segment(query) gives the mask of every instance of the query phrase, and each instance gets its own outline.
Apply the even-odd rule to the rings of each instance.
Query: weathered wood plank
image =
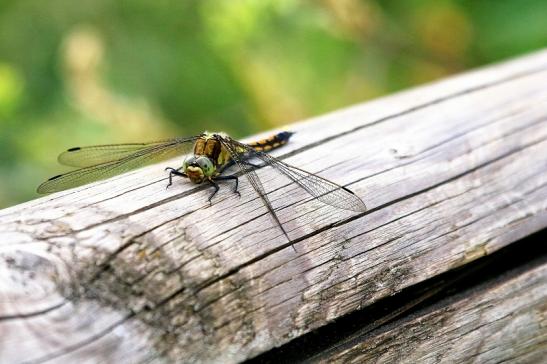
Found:
[[[371,362],[394,363],[437,363],[441,362],[458,363],[498,363],[503,362],[536,363],[544,362],[547,355],[547,260],[543,259],[543,264],[527,270],[519,271],[507,278],[503,277],[440,302],[434,306],[418,312],[409,317],[394,322],[384,328],[369,333],[357,334],[334,348],[318,355],[308,361],[316,363],[366,363]]]
[[[502,284],[516,277],[547,263],[547,245],[541,243],[547,240],[547,228],[542,230],[488,255],[480,258],[461,267],[441,274],[409,287],[394,295],[383,298],[366,307],[339,318],[284,345],[261,354],[252,359],[248,363],[285,363],[331,361],[343,351],[355,348],[355,352],[359,351],[357,347],[364,342],[368,342],[378,335],[390,332],[396,334],[396,329],[419,316],[423,316],[431,312],[441,312],[445,308],[462,299]],[[513,336],[513,344],[521,346],[520,358],[513,361],[522,362],[524,357],[537,357],[542,353],[541,345],[529,345],[527,337]],[[412,335],[408,333],[409,340],[406,346],[408,353],[418,349],[425,352],[427,345],[433,345],[432,351],[436,350],[440,339],[424,339],[419,335],[412,341]],[[488,345],[495,346],[496,341],[490,339],[490,335],[484,335],[484,340],[489,341]],[[461,362],[468,363],[469,359]],[[354,354],[357,356],[366,354]]]
[[[0,361],[74,361],[98,357],[112,361],[122,358],[136,362],[157,359],[236,362],[257,355],[400,290],[492,252],[547,225],[547,88],[547,51],[535,55],[352,108],[290,127],[297,132],[292,142],[277,153],[284,153],[288,162],[348,186],[364,199],[370,210],[362,215],[329,209],[314,202],[266,169],[259,171],[275,206],[287,206],[278,213],[293,241],[286,241],[248,185],[242,183],[240,200],[225,189],[210,208],[206,200],[209,191],[180,182],[166,192],[163,168],[179,161],[149,167],[113,179],[32,201],[0,212],[0,349]]]

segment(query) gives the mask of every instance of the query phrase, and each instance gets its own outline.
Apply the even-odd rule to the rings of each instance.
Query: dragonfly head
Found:
[[[204,156],[191,156],[184,161],[183,165],[183,169],[186,174],[190,180],[194,183],[199,184],[203,182],[207,178],[211,177],[215,170],[215,168],[212,162],[208,157]]]

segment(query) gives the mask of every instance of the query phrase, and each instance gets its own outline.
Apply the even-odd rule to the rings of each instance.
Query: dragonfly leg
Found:
[[[210,179],[208,179],[208,180],[214,188],[214,190],[210,196],[209,196],[208,200],[210,205],[212,205],[211,199],[212,201],[212,199],[216,194],[219,190],[220,187],[219,186],[214,180]]]
[[[176,169],[171,167],[167,167],[166,169],[165,167],[165,171],[169,170],[169,181],[166,187],[166,189],[170,187],[172,185],[172,181],[173,175],[184,177],[186,177],[188,176],[184,173],[180,172],[180,169],[183,167]]]
[[[240,198],[241,196],[238,190],[238,176],[232,175],[228,175],[230,176],[219,176],[215,177],[215,180],[235,180],[235,186],[233,192],[237,194]]]

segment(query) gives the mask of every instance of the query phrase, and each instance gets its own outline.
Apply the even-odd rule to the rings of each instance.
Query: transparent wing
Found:
[[[253,187],[264,203],[264,204],[285,236],[290,240],[289,236],[281,224],[267,195],[257,174],[248,165],[244,163],[244,155],[240,153],[240,150],[234,140],[228,137],[221,137],[219,139],[222,144],[230,153],[232,159],[245,175]]]
[[[263,186],[258,176],[251,167],[244,163],[245,156],[241,152],[243,151],[238,146],[239,143],[228,137],[221,137],[219,139],[222,144],[229,152],[233,161],[240,168],[247,178],[252,186],[260,197],[277,224],[289,241],[290,239],[287,233],[283,227],[268,198]]]
[[[190,152],[194,141],[200,136],[196,136],[188,138],[176,138],[162,142],[152,143],[148,144],[146,148],[137,149],[132,153],[121,154],[121,158],[78,169],[61,175],[55,176],[40,185],[37,190],[38,193],[51,193],[79,186],[99,180],[108,178],[146,165],[155,162],[157,162]]]
[[[146,143],[131,143],[119,144],[101,145],[71,148],[62,153],[58,157],[58,162],[63,165],[75,167],[88,167],[121,159],[139,151],[153,146],[162,145],[171,141],[170,139],[161,141]]]
[[[251,146],[238,142],[230,138],[228,144],[232,144],[232,148],[240,153],[245,152],[245,159],[257,158],[281,173],[298,185],[318,200],[328,205],[342,209],[360,212],[366,211],[366,206],[364,202],[350,190],[333,182],[283,162],[265,153],[254,150]]]

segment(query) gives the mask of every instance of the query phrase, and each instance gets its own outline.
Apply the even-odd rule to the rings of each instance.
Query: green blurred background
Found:
[[[79,145],[152,140],[165,137],[194,134],[206,130],[222,130],[239,137],[329,111],[468,69],[531,51],[547,45],[547,0],[411,0],[389,1],[343,0],[302,1],[290,0],[204,0],[200,1],[138,0],[0,0],[0,208],[37,197],[34,190],[43,179],[66,170],[56,164],[56,155],[66,148]]]

